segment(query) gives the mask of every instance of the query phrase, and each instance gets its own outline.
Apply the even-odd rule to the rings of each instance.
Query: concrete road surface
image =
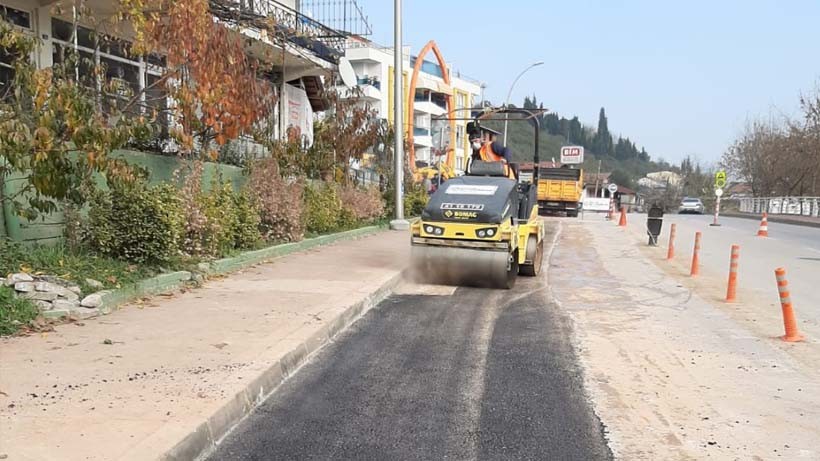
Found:
[[[811,273],[794,277],[793,291],[805,343],[787,343],[777,338],[784,333],[772,266],[783,263],[793,272],[815,268],[817,262],[799,258],[812,257],[812,250],[797,242],[783,240],[784,231],[773,224],[771,240],[756,240],[749,228],[709,228],[706,217],[666,216],[665,230],[670,219],[679,223],[678,257],[670,264],[664,247],[648,247],[644,226],[646,215],[630,214],[626,230],[591,213],[582,220],[563,220],[559,240],[550,262],[549,278],[555,301],[572,317],[587,389],[596,412],[607,428],[607,440],[617,459],[632,460],[768,460],[773,459],[820,460],[820,338],[815,334],[817,309],[811,283]],[[730,243],[742,244],[739,303],[724,303]],[[703,268],[699,277],[689,277],[692,237],[696,229],[703,232]]]
[[[394,295],[369,313],[297,373],[223,442],[209,460],[337,459],[378,460],[395,459],[539,459],[602,460],[611,458],[599,420],[592,412],[583,390],[583,382],[570,341],[571,331],[567,318],[548,298],[545,275],[535,279],[520,278],[514,291],[410,286],[406,294]]]
[[[701,278],[705,283],[713,283],[725,293],[731,245],[736,244],[741,246],[738,279],[738,301],[769,314],[779,315],[779,300],[773,271],[778,267],[786,268],[793,302],[801,327],[816,338],[820,338],[820,259],[820,228],[774,223],[768,223],[769,238],[755,237],[760,223],[749,219],[720,217],[721,227],[710,227],[713,217],[704,215],[665,215],[663,235],[659,242],[666,248],[670,223],[677,223],[676,261],[686,268],[690,267],[695,231],[702,231]],[[641,219],[645,221],[645,215],[630,215],[632,231],[640,232]]]

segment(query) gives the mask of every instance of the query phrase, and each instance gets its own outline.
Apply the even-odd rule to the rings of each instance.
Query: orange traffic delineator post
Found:
[[[674,242],[676,235],[676,224],[672,222],[671,227],[668,248],[667,256],[667,260],[672,260],[674,257],[674,252],[675,248],[674,246]]]
[[[762,218],[760,226],[758,231],[757,234],[758,237],[768,237],[768,225],[767,214],[768,213],[764,212]]]
[[[619,224],[620,227],[626,227],[627,225],[626,210],[626,206],[622,206],[621,209]]]
[[[738,245],[732,245],[731,249],[730,264],[728,283],[727,289],[726,302],[731,303],[736,301],[737,274],[738,270],[740,246]]]
[[[699,275],[699,254],[701,246],[701,232],[695,232],[695,241],[694,245],[692,263],[690,273],[691,276],[695,276]]]
[[[786,272],[784,268],[777,268],[775,272],[780,299],[785,330],[785,335],[781,337],[784,341],[791,342],[798,342],[804,339],[799,333],[793,308],[791,302],[790,295],[786,278]]]

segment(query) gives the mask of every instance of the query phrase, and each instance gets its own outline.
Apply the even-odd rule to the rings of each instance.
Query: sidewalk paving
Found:
[[[286,256],[207,283],[205,287],[169,297],[159,296],[142,305],[132,304],[106,317],[58,327],[56,332],[34,336],[0,340],[0,454],[11,460],[117,460],[186,459],[210,443],[302,363],[307,356],[384,296],[400,278],[409,254],[407,233],[384,231],[356,240],[342,242]]]

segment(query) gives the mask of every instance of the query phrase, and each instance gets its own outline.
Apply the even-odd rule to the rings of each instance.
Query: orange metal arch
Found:
[[[416,59],[408,93],[408,110],[406,115],[408,128],[407,137],[409,141],[409,147],[408,158],[411,170],[415,171],[414,122],[415,124],[414,109],[415,93],[419,74],[426,54],[432,50],[442,70],[442,78],[445,84],[450,85],[451,83],[448,69],[441,53],[435,41],[430,40],[422,49]],[[454,150],[456,147],[456,126],[455,121],[450,119],[450,148],[447,153],[446,164],[452,168],[454,165]],[[454,110],[454,104],[453,95],[451,94],[446,97],[448,114],[452,114]]]

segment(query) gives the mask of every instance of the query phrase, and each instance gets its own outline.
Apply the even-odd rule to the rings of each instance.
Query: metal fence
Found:
[[[291,43],[310,50],[322,59],[335,64],[344,53],[347,35],[307,16],[275,0],[210,0],[211,12],[221,19],[245,27],[256,27],[261,28],[270,26],[268,19],[272,19],[272,26]]]
[[[746,213],[753,213],[757,214],[765,212],[769,214],[810,216],[811,217],[820,217],[820,197],[763,197],[759,198],[739,198],[739,211]]]

